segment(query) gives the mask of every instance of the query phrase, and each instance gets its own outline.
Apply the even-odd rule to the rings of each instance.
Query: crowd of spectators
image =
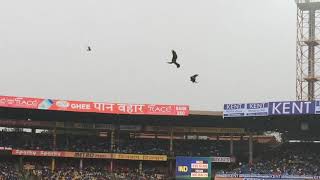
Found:
[[[49,169],[34,170],[32,171],[30,176],[40,180],[58,180],[62,179],[69,180],[160,180],[164,179],[164,176],[156,175],[155,174],[151,175],[144,173],[139,173],[135,171],[123,172],[117,172],[111,173],[101,169],[96,169],[92,167],[90,168],[86,168],[82,170],[76,169],[78,168],[68,167],[70,168],[59,169],[53,172]]]
[[[261,152],[261,154],[254,160],[252,164],[245,163],[239,162],[239,166],[230,171],[222,171],[218,173],[249,174],[262,174],[285,175],[296,175],[300,176],[303,175],[320,176],[320,145],[312,143],[298,143],[293,144],[288,143],[284,143],[279,147],[277,147],[272,150],[265,152]]]
[[[15,132],[0,132],[0,146],[6,147],[10,147],[18,149],[46,150],[53,150],[53,137],[51,134],[43,133],[37,133]],[[76,151],[83,152],[87,151],[94,152],[106,152],[110,150],[110,140],[102,137],[97,136],[71,135],[57,135],[56,140],[56,145],[55,149],[58,150],[65,151],[69,150],[70,151]]]
[[[194,140],[174,140],[173,145],[173,152],[170,154],[170,141],[167,139],[151,139],[131,138],[128,136],[124,136],[115,140],[113,148],[111,148],[111,142],[110,137],[102,137],[95,135],[82,135],[60,134],[56,135],[56,148],[53,147],[53,138],[52,134],[42,133],[11,132],[10,132],[0,132],[0,147],[10,147],[14,149],[35,150],[49,150],[85,152],[103,152],[124,153],[153,154],[183,156],[229,156],[229,143],[226,141]]]
[[[110,137],[105,137],[82,135],[72,135],[58,134],[57,137],[55,150],[68,151],[91,152],[137,153],[142,154],[164,154],[176,156],[230,156],[230,142],[226,141],[194,140],[187,140],[181,139],[173,141],[173,152],[169,152],[170,141],[166,139],[142,139],[125,136],[116,140],[114,148],[112,150]],[[312,143],[287,143],[271,148],[264,145],[254,145],[254,159],[252,165],[240,158],[242,154],[248,160],[248,141],[239,141],[234,143],[234,154],[238,162],[228,169],[218,172],[224,174],[262,174],[285,175],[305,175],[320,176],[320,144]],[[116,173],[109,173],[101,168],[94,166],[80,170],[76,166],[69,165],[52,172],[47,167],[43,166],[32,171],[32,176],[43,179],[58,179],[62,177],[67,180],[80,179],[122,179],[152,179],[155,171],[151,170],[151,173],[137,173],[137,171],[120,171]],[[49,150],[54,150],[53,145],[53,139],[52,135],[44,133],[8,132],[0,132],[0,147],[10,147],[16,149]],[[5,162],[0,162],[0,180],[8,178],[11,180],[19,179],[22,174],[18,171],[14,171],[14,166]]]
[[[62,168],[60,167],[53,171],[47,166],[41,166],[37,165],[30,169],[20,169],[15,166],[13,162],[0,162],[0,180],[61,180],[158,180],[171,179],[163,174],[158,174],[154,172],[140,172],[136,169],[118,169],[111,173],[103,168],[92,166],[86,167],[80,170],[80,169],[73,166],[65,166]]]
[[[114,152],[121,153],[129,153],[148,154],[167,154],[169,151],[169,141],[164,139],[136,139],[122,138],[124,139],[120,139],[118,145],[117,144]]]
[[[22,174],[15,170],[15,168],[13,164],[11,163],[5,162],[1,162],[0,165],[0,180],[18,180],[22,179]]]
[[[175,156],[229,156],[230,154],[229,147],[229,143],[226,141],[219,141],[199,140],[176,140],[173,147]]]

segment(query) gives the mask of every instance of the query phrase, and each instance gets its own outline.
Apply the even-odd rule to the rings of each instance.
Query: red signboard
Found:
[[[66,157],[66,152],[62,151],[50,151],[34,150],[19,150],[13,149],[12,151],[12,155],[26,156],[30,156],[45,157]]]
[[[22,97],[6,96],[0,96],[0,107],[22,108],[29,109],[33,109],[52,110],[61,111],[84,112],[104,113],[113,114],[122,114],[145,115],[160,115],[183,116],[189,116],[189,106],[185,105],[166,105],[144,104],[126,104],[116,103],[94,102],[71,101],[65,100],[55,100],[51,99],[31,98]]]

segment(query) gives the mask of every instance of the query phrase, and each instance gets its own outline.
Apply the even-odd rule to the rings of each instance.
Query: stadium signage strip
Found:
[[[215,177],[215,179],[220,180],[255,180],[266,179],[270,179],[277,180],[277,179],[281,180],[285,179],[286,180],[292,180],[294,179],[299,180],[320,179],[320,176],[314,176],[302,175],[298,176],[292,175],[277,175],[269,174],[265,175],[259,174],[217,174]]]
[[[52,151],[32,150],[20,150],[14,149],[11,151],[12,155],[19,156],[23,156],[44,157],[61,157],[76,158],[97,159],[114,159],[129,160],[133,160],[154,161],[167,161],[167,156],[165,155],[150,155],[132,154],[128,154],[108,153],[100,153],[82,152],[78,152],[58,151]]]
[[[95,102],[72,101],[64,100],[45,99],[37,98],[18,97],[12,96],[0,96],[0,107],[18,108],[33,109],[49,110],[60,111],[83,112],[101,113],[114,114],[122,114],[145,115],[159,115],[182,116],[189,116],[189,106],[185,105],[168,105],[146,104],[129,104],[117,103]]]
[[[212,162],[226,163],[230,163],[235,162],[235,158],[233,157],[212,157]]]
[[[223,116],[226,117],[239,117],[266,116],[289,115],[309,115],[320,114],[320,101],[286,101],[282,102],[278,102],[256,103],[251,103],[229,104],[225,104],[224,107],[224,111]]]

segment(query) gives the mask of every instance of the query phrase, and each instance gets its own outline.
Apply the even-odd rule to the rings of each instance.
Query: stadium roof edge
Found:
[[[200,115],[215,116],[223,116],[223,112],[221,111],[199,111],[191,110],[190,113],[190,115]]]

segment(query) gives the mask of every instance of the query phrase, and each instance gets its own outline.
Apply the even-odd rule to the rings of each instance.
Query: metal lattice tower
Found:
[[[296,59],[296,96],[297,100],[314,100],[320,98],[320,0],[296,0],[297,7],[297,36]]]

